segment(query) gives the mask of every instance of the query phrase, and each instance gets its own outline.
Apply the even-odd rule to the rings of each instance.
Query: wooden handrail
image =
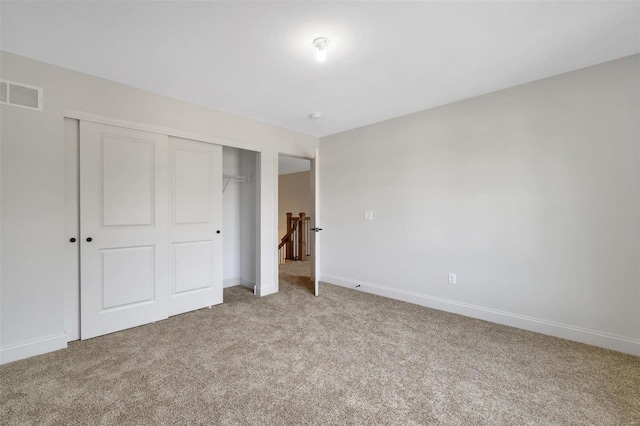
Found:
[[[310,228],[310,218],[304,212],[300,212],[299,216],[295,216],[289,211],[286,215],[286,226],[287,232],[282,238],[278,246],[280,262],[283,263],[286,259],[306,261],[308,255],[307,250]]]
[[[294,223],[293,227],[290,228],[290,229],[285,236],[283,236],[280,243],[278,247],[278,249],[282,248],[290,239],[292,234],[296,231],[297,227],[297,223]]]

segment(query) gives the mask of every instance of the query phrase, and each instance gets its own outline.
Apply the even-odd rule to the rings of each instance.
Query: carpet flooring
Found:
[[[320,297],[313,297],[307,265],[297,262],[281,267],[281,292],[259,299],[242,286],[225,289],[225,304],[172,317],[163,321],[72,344],[67,349],[0,366],[0,424],[115,425],[225,424],[284,425],[288,424],[509,425],[537,424],[542,425],[640,425],[640,358],[530,332],[417,306],[323,283]]]

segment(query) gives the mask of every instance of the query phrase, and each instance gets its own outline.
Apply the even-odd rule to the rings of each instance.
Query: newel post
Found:
[[[293,245],[292,238],[290,237],[286,244],[286,258],[288,259],[292,259],[293,257]],[[287,231],[286,235],[290,235],[292,228],[292,213],[287,211],[286,216],[286,231]]]
[[[298,260],[305,261],[307,256],[306,255],[307,252],[306,247],[306,237],[304,227],[306,226],[305,213],[301,212],[299,215],[299,235],[298,256]]]

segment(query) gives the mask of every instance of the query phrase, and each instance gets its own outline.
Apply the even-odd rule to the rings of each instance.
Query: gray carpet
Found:
[[[298,262],[282,267],[281,292],[261,299],[242,287],[226,289],[225,304],[181,315],[160,322],[69,345],[68,349],[1,366],[0,424],[226,424],[488,424],[492,425],[553,424],[637,425],[640,420],[640,358],[404,303],[331,285],[321,285],[321,297],[313,297],[311,283],[300,274],[309,267]]]

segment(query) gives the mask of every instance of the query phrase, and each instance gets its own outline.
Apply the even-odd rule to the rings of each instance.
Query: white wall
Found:
[[[278,204],[278,218],[279,240],[287,233],[286,213],[291,212],[294,216],[298,216],[300,212],[305,212],[307,216],[311,216],[311,202],[310,171],[279,175]]]
[[[63,119],[65,107],[118,118],[191,132],[213,138],[223,144],[261,150],[259,172],[265,175],[260,181],[259,253],[260,295],[277,291],[276,270],[277,261],[276,244],[277,239],[275,189],[277,152],[304,157],[312,156],[317,145],[317,139],[278,127],[166,97],[11,54],[2,51],[0,58],[0,75],[5,79],[44,88],[44,111],[40,112],[1,105],[0,141],[0,207],[0,251],[2,255],[0,269],[0,363],[67,346],[64,327],[63,254],[67,241],[64,224],[64,164]]]
[[[225,189],[223,195],[223,253],[224,257],[223,268],[223,272],[225,287],[239,284],[240,270],[240,183],[236,181],[230,180]],[[227,175],[236,176],[240,175],[240,150],[236,148],[223,147],[223,174]]]
[[[224,147],[223,152],[223,168],[226,175],[249,177],[250,182],[242,182],[230,180],[224,193],[224,286],[229,287],[237,285],[242,285],[253,288],[257,281],[258,264],[257,259],[257,214],[258,204],[257,185],[260,179],[256,175],[257,153],[250,151],[228,147]]]
[[[257,166],[259,155],[253,152],[242,150],[240,153],[240,175],[252,177],[250,182],[242,183],[239,190],[240,206],[239,218],[240,226],[240,284],[250,287],[258,283],[256,265],[257,267],[258,249],[256,235],[256,230],[259,226],[257,221],[259,208],[257,189],[260,181],[257,175]]]
[[[640,354],[640,158],[640,54],[626,58],[320,139],[320,185],[322,228],[322,280],[347,286],[361,285],[360,289],[447,310],[632,353]],[[447,284],[447,272],[457,272],[457,285]],[[373,210],[373,222],[363,221],[363,210]]]

